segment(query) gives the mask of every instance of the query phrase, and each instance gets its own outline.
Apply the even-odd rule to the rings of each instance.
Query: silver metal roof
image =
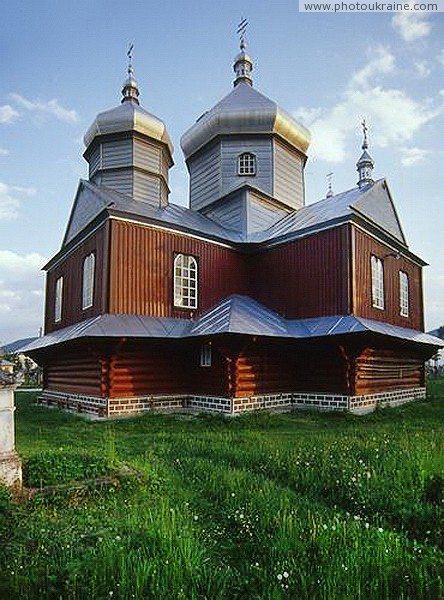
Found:
[[[98,114],[84,136],[84,143],[87,148],[90,145],[96,136],[127,131],[134,131],[164,143],[168,146],[170,153],[173,154],[173,146],[168,134],[165,124],[158,118],[150,113],[134,102],[125,102],[115,107]]]
[[[235,231],[226,228],[201,213],[179,205],[169,204],[163,208],[156,208],[148,203],[135,200],[114,190],[81,180],[62,245],[70,241],[104,210],[132,219],[140,218],[161,226],[189,232],[199,236],[209,237],[228,243],[264,243],[277,241],[282,238],[294,239],[359,217],[365,219],[386,232],[402,244],[406,245],[405,238],[385,180],[383,179],[361,189],[357,187],[324,199],[290,213],[262,231],[252,233]]]
[[[311,138],[310,132],[301,124],[294,119],[274,102],[245,82],[239,82],[232,91],[207,112],[202,115],[197,121],[181,138],[181,146],[186,159],[215,137],[222,134],[273,133],[278,135],[302,152],[306,154]]]
[[[222,300],[195,320],[145,316],[104,314],[38,338],[22,349],[23,353],[30,353],[34,351],[82,338],[117,338],[121,337],[143,339],[149,338],[166,339],[188,338],[224,334],[235,334],[294,339],[307,339],[370,332],[403,340],[436,347],[444,347],[444,341],[434,336],[421,332],[351,315],[333,316],[292,320],[285,319],[249,297],[233,295]]]

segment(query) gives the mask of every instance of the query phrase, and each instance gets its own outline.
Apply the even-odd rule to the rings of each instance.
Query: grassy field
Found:
[[[429,400],[359,418],[348,414],[320,414],[304,412],[281,414],[256,413],[231,419],[217,416],[165,415],[147,414],[141,417],[111,422],[94,422],[55,410],[32,406],[33,394],[17,396],[17,447],[24,460],[27,485],[36,487],[105,475],[125,466],[137,474],[96,488],[60,490],[13,504],[4,491],[0,494],[0,598],[17,599],[227,599],[326,599],[330,600],[437,599],[444,597],[444,380],[431,383]]]

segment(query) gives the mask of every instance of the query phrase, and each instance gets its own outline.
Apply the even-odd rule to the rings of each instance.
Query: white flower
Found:
[[[283,575],[282,574],[278,574],[277,577],[277,578],[280,582],[283,578]]]
[[[285,571],[284,570],[283,577],[287,579],[289,577],[289,573]]]

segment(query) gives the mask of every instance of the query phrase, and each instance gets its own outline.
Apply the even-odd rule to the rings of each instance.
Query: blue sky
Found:
[[[444,183],[444,13],[426,14],[354,13],[332,14],[298,13],[297,1],[253,1],[217,3],[199,0],[153,2],[80,0],[74,2],[22,0],[19,6],[7,2],[2,8],[0,47],[1,74],[0,85],[0,344],[22,336],[36,335],[43,319],[44,277],[39,268],[59,249],[78,181],[87,175],[81,138],[98,112],[119,104],[121,85],[126,75],[126,53],[129,41],[135,44],[133,64],[140,88],[142,105],[165,122],[175,147],[175,165],[170,175],[171,202],[187,204],[188,176],[179,145],[180,135],[204,112],[232,89],[232,59],[239,49],[235,29],[241,16],[248,16],[247,48],[254,61],[254,85],[311,129],[313,140],[306,172],[307,204],[322,198],[327,190],[326,173],[333,171],[333,188],[336,193],[354,187],[361,141],[360,120],[367,118],[376,178],[386,176],[411,250],[430,263],[424,274],[427,330],[444,324]]]

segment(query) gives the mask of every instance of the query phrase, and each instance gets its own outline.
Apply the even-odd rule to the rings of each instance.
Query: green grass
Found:
[[[17,448],[24,460],[29,484],[68,483],[80,477],[97,476],[126,464],[140,475],[101,489],[62,491],[13,504],[5,493],[0,494],[0,598],[19,599],[130,599],[306,599],[357,600],[444,598],[444,381],[433,381],[427,401],[379,411],[367,416],[298,412],[283,414],[256,413],[232,419],[218,416],[162,415],[152,414],[110,422],[94,422],[55,410],[32,406],[32,394],[18,395],[16,416]]]

